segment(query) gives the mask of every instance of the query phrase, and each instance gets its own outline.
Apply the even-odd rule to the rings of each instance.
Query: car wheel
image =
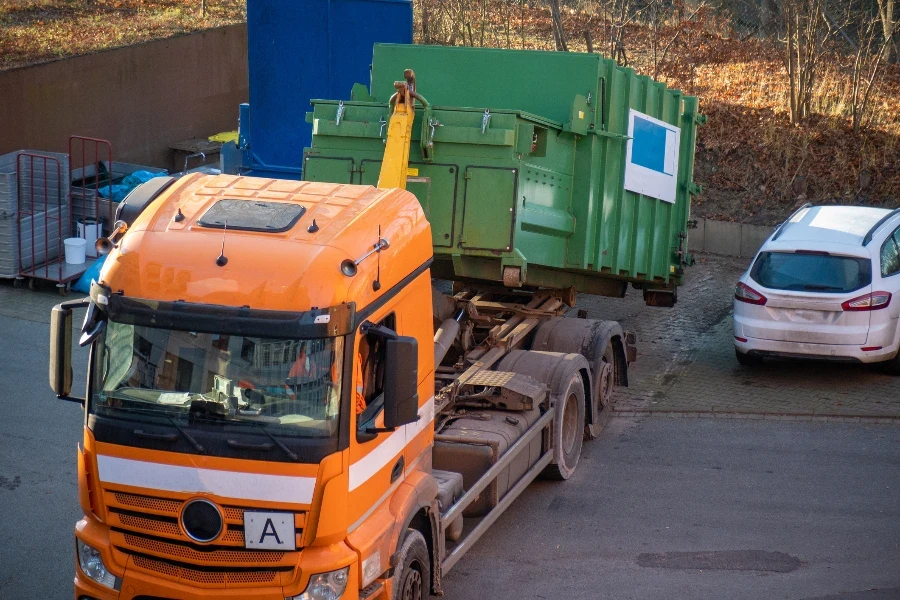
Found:
[[[900,351],[892,358],[886,361],[880,363],[881,369],[887,374],[896,376],[900,374]]]
[[[756,366],[762,364],[762,359],[761,357],[740,352],[739,350],[735,349],[735,356],[738,363],[743,366]]]

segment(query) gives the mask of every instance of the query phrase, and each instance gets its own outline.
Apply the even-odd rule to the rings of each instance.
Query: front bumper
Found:
[[[114,561],[108,527],[90,518],[85,518],[76,525],[75,535],[85,543],[99,550],[103,556],[107,569],[122,580],[119,590],[113,590],[96,583],[82,572],[76,555],[75,561],[74,600],[92,599],[97,600],[132,600],[139,597],[167,598],[182,600],[238,599],[259,600],[280,600],[300,594],[305,590],[311,575],[350,566],[347,588],[342,600],[353,600],[357,598],[359,583],[355,564],[357,560],[357,554],[344,543],[333,544],[329,546],[305,548],[299,552],[300,560],[296,578],[286,585],[261,584],[257,586],[243,584],[236,587],[204,585],[187,585],[166,574],[152,572],[139,568],[130,556],[124,569]]]

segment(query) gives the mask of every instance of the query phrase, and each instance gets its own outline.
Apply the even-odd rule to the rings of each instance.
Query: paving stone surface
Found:
[[[805,361],[767,361],[759,367],[742,367],[735,361],[732,337],[732,302],[734,285],[748,264],[748,260],[700,254],[697,266],[688,269],[686,283],[679,291],[678,303],[671,309],[646,307],[638,290],[630,290],[624,300],[579,295],[577,308],[586,309],[590,318],[616,319],[638,335],[638,361],[630,368],[630,388],[619,388],[616,410],[623,413],[668,413],[684,416],[720,413],[724,416],[830,419],[864,418],[868,421],[900,420],[900,377],[889,376],[872,366]]]

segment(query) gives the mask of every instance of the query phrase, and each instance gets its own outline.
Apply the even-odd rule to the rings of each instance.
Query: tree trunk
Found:
[[[789,80],[790,120],[792,124],[796,124],[799,120],[797,101],[797,76],[794,56],[796,41],[796,36],[794,16],[795,9],[792,0],[785,0],[785,10],[783,11],[786,17],[787,33],[787,37],[785,46],[786,64]]]
[[[878,8],[885,42],[889,46],[885,49],[884,56],[884,60],[889,63],[893,62],[897,59],[896,42],[895,4],[895,0],[877,0]]]
[[[548,0],[548,5],[550,6],[552,19],[554,37],[557,51],[568,51],[559,6],[559,0]]]

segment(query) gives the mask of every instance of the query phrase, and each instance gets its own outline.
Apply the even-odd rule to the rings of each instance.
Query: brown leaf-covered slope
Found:
[[[788,83],[780,52],[773,41],[755,38],[739,39],[723,17],[702,10],[695,14],[687,8],[653,27],[644,17],[624,25],[623,46],[628,62],[639,74],[655,75],[672,87],[700,97],[702,110],[710,120],[699,130],[695,177],[705,190],[693,201],[692,215],[763,224],[777,224],[800,203],[849,203],[900,208],[900,65],[889,65],[872,93],[871,108],[860,132],[854,134],[849,111],[849,83],[847,69],[853,58],[836,51],[830,56],[814,94],[813,115],[799,126],[790,125],[787,105]],[[549,8],[534,1],[525,6],[503,0],[483,2],[471,0],[467,5],[476,8],[487,5],[484,20],[477,9],[456,17],[467,21],[473,35],[456,38],[455,43],[480,42],[482,22],[486,30],[485,45],[519,48],[554,49]],[[582,11],[563,11],[563,25],[568,35],[570,51],[585,51],[584,31],[589,32],[595,50],[610,55],[611,21],[598,5],[585,2]],[[443,0],[417,0],[417,33],[420,41],[447,42],[448,38],[422,40],[421,20],[423,4],[440,5]]]
[[[846,69],[853,58],[834,51],[815,89],[812,117],[797,127],[788,123],[787,82],[779,48],[768,39],[738,39],[724,18],[704,9],[695,14],[686,8],[653,24],[646,13],[622,26],[622,46],[629,65],[641,74],[656,75],[670,86],[701,98],[701,109],[710,118],[699,134],[695,178],[705,192],[694,200],[693,215],[765,224],[778,223],[793,207],[806,201],[900,207],[900,65],[889,65],[872,94],[870,110],[859,133],[853,133],[849,111],[849,82]],[[207,17],[200,16],[201,0],[5,0],[0,3],[0,70],[242,21],[245,17],[245,0],[207,0]],[[415,0],[415,33],[417,42],[555,49],[550,13],[545,3],[514,0]],[[586,51],[584,33],[589,32],[595,51],[611,54],[612,20],[601,8],[609,3],[579,0],[577,10],[563,3],[562,20],[571,51]],[[423,15],[427,15],[428,31],[423,31]]]
[[[33,64],[70,56],[157,39],[244,21],[245,17],[245,0],[207,0],[207,12],[204,18],[201,14],[201,0],[1,0],[0,5],[0,70]]]

